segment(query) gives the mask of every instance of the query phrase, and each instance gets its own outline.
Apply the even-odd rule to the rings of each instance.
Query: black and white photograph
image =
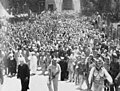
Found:
[[[120,91],[120,0],[0,0],[0,91]]]

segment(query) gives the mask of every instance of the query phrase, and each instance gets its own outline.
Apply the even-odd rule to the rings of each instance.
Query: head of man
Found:
[[[52,63],[52,65],[56,66],[57,62],[57,59],[55,58],[53,58]]]
[[[12,54],[11,52],[9,55],[10,60],[13,60],[14,56],[13,52]]]
[[[118,58],[118,56],[116,52],[115,51],[112,55],[112,61],[117,62]]]
[[[93,58],[93,54],[90,54],[89,57],[91,60]]]
[[[96,61],[96,67],[98,70],[101,69],[102,65],[103,67],[103,60],[100,56],[98,59],[96,59],[95,63]]]
[[[20,65],[23,65],[24,64],[24,60],[21,59],[20,61]]]

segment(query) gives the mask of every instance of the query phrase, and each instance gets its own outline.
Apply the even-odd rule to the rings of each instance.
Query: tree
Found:
[[[116,19],[119,20],[119,15],[120,7],[119,3],[120,5],[120,0],[115,0],[116,6],[115,11]]]
[[[111,6],[111,0],[89,0],[87,1],[92,2],[95,9],[97,11],[102,13],[103,12],[108,12],[112,9],[110,8]]]

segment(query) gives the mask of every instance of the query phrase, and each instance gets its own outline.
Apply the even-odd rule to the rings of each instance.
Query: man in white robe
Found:
[[[29,57],[28,58],[30,61],[30,66],[31,74],[34,75],[36,74],[37,68],[37,58],[35,54],[35,52],[31,52]]]

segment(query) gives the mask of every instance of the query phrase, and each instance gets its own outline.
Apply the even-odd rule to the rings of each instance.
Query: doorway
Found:
[[[53,11],[54,9],[54,5],[52,4],[48,4],[48,10]]]
[[[41,12],[45,10],[45,1],[40,1],[39,4],[39,11]]]
[[[65,10],[73,10],[73,0],[63,0],[62,9]]]

